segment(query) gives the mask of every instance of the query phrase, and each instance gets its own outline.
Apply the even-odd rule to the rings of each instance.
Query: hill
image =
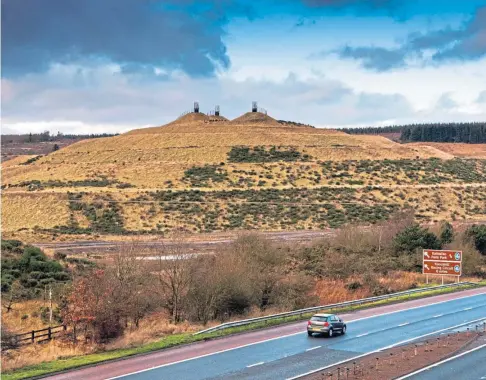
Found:
[[[348,128],[341,129],[346,133],[360,135],[380,135],[397,141],[408,142],[424,142],[481,144],[486,143],[486,122],[467,122],[459,123],[431,123],[404,125],[376,127]]]
[[[397,210],[413,208],[419,220],[464,219],[485,219],[486,162],[480,153],[469,157],[466,151],[449,148],[449,144],[399,144],[380,136],[350,135],[340,131],[284,124],[262,113],[246,113],[230,122],[226,118],[191,113],[163,126],[134,130],[125,134],[112,137],[81,141],[47,155],[21,158],[3,164],[2,191],[2,228],[9,238],[22,234],[42,234],[46,236],[111,235],[149,233],[156,234],[169,232],[175,228],[182,228],[195,232],[242,229],[285,230],[336,227],[349,222],[371,223],[387,218]]]

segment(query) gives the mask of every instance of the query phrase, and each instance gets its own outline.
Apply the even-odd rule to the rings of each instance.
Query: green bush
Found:
[[[14,257],[2,258],[2,262],[1,277],[2,277],[1,288],[2,292],[6,292],[10,290],[13,282],[18,279],[21,286],[23,286],[22,297],[33,297],[37,296],[40,290],[45,285],[52,282],[65,282],[70,280],[71,276],[62,266],[59,262],[49,259],[38,247],[30,246],[24,246],[16,244],[15,249],[19,249],[23,251],[20,256]]]
[[[239,146],[235,147],[232,147],[228,155],[228,161],[231,162],[274,162],[283,161],[287,162],[298,161],[308,161],[311,157],[308,155],[303,155],[293,147],[287,147],[283,149],[282,148],[273,146],[268,150],[263,146],[248,147],[246,146]]]
[[[420,227],[418,224],[414,224],[396,235],[393,242],[394,248],[397,253],[412,253],[419,249],[442,249],[442,243],[436,235],[429,231],[425,228]]]
[[[215,165],[205,165],[201,167],[195,166],[188,169],[184,172],[183,180],[190,182],[192,186],[201,187],[206,187],[213,183],[217,183],[224,182],[228,177],[227,172],[223,169]]]
[[[470,227],[469,227],[466,232],[466,237],[471,239],[473,242],[476,248],[482,255],[486,255],[486,225],[474,225]]]

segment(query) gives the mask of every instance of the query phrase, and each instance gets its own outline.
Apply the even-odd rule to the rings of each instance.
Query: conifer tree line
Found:
[[[376,127],[350,128],[343,129],[344,132],[351,134],[373,134],[394,133],[401,132],[400,140],[404,142],[415,142],[419,141],[428,142],[447,142],[452,143],[456,142],[469,143],[486,143],[486,122],[470,122],[466,123],[432,123],[416,124],[397,126]]]

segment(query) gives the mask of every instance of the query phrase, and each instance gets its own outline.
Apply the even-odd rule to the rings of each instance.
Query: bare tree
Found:
[[[4,306],[6,309],[7,314],[9,312],[13,309],[13,305],[19,301],[21,297],[22,288],[19,282],[18,281],[14,281],[11,286],[9,291],[7,297],[5,297],[7,301]]]
[[[174,323],[181,321],[183,304],[191,282],[194,267],[190,260],[191,256],[187,251],[184,236],[181,234],[177,234],[158,251],[157,258],[158,263],[157,270],[158,288],[157,290],[162,302],[162,306],[168,310]]]
[[[113,267],[110,274],[113,282],[113,295],[120,308],[120,315],[125,321],[125,327],[128,323],[128,319],[132,321],[137,328],[140,321],[149,311],[153,309],[154,304],[149,287],[151,277],[147,275],[145,256],[151,252],[150,248],[134,240],[128,244],[123,244],[118,246],[114,257]]]

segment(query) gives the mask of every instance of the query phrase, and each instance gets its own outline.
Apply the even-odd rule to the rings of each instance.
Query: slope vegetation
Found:
[[[370,223],[387,218],[391,213],[404,208],[415,208],[418,217],[427,220],[459,218],[466,219],[483,219],[486,213],[485,205],[486,162],[481,156],[471,159],[461,150],[450,148],[445,144],[399,144],[380,136],[349,135],[340,131],[283,124],[263,113],[248,113],[231,121],[223,117],[189,113],[164,126],[135,130],[119,136],[79,142],[48,155],[12,161],[2,167],[3,204],[2,231],[12,234],[25,230],[61,234],[90,234],[165,233],[179,227],[195,232],[254,228],[271,230],[334,227],[353,221]]]

